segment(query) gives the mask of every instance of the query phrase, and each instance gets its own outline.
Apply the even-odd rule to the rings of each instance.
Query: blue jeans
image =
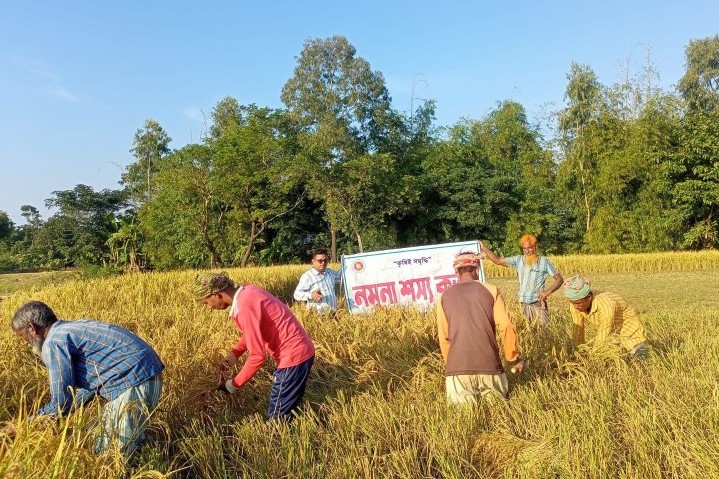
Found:
[[[124,455],[129,457],[145,439],[145,430],[147,426],[149,416],[157,406],[162,388],[162,377],[158,375],[136,386],[129,388],[113,400],[104,405],[100,427],[101,431],[95,442],[94,453],[100,453],[106,451],[113,440],[117,440]]]
[[[303,397],[307,380],[315,357],[313,357],[297,365],[286,368],[276,369],[274,373],[272,387],[270,392],[269,403],[266,419],[280,419],[290,421],[293,419],[293,411],[299,407]]]

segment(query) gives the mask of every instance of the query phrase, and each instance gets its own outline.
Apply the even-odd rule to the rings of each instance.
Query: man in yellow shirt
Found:
[[[610,292],[603,292],[595,294],[591,289],[591,283],[588,279],[581,276],[574,276],[566,281],[563,286],[564,295],[568,298],[572,305],[570,309],[573,325],[573,340],[575,347],[585,342],[585,324],[588,322],[596,328],[597,332],[592,344],[596,345],[605,343],[611,340],[616,340],[630,354],[638,359],[647,359],[648,351],[644,327],[636,310],[617,294]]]

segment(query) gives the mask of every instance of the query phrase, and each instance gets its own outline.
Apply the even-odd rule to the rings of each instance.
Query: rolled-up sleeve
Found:
[[[495,324],[500,337],[504,351],[505,359],[510,362],[517,361],[520,357],[517,344],[517,337],[516,326],[512,320],[510,315],[507,309],[506,304],[500,291],[495,289],[496,293],[493,309]]]
[[[307,272],[301,276],[297,286],[294,292],[293,296],[296,301],[308,301],[311,296],[312,279]]]
[[[436,306],[437,326],[440,349],[445,362],[446,363],[448,357],[450,345],[448,326],[448,322],[442,304],[442,299],[441,294],[437,296]]]

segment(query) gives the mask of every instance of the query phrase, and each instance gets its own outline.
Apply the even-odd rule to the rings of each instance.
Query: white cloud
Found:
[[[54,81],[58,81],[59,76],[50,66],[38,61],[15,55],[10,57],[13,62],[20,66],[24,70],[46,79]]]
[[[63,87],[57,86],[51,90],[51,94],[56,97],[75,103],[82,103],[80,97]]]

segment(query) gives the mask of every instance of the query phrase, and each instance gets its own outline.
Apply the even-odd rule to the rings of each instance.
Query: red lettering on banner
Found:
[[[400,293],[404,296],[411,296],[413,301],[423,298],[433,303],[434,297],[430,284],[430,280],[429,276],[424,278],[415,278],[403,281],[399,280],[402,287]]]
[[[438,281],[435,285],[436,290],[439,294],[445,292],[448,288],[457,283],[457,276],[454,274],[450,275],[445,275],[435,276],[434,279]]]
[[[364,285],[351,288],[356,291],[354,298],[354,301],[357,306],[369,306],[373,305],[378,304],[378,300],[377,285]]]
[[[381,304],[395,304],[398,302],[396,290],[396,286],[395,282],[387,282],[378,284],[379,300]]]
[[[396,287],[395,282],[389,282],[385,283],[357,286],[351,289],[355,291],[354,300],[356,306],[367,306],[391,304],[396,304],[397,300]]]

